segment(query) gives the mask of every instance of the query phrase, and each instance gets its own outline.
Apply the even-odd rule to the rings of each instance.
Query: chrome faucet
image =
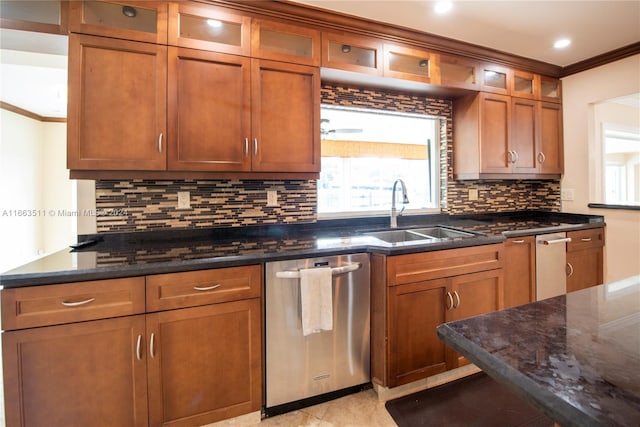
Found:
[[[404,182],[402,179],[398,179],[393,183],[392,194],[392,201],[391,208],[390,227],[393,228],[397,228],[397,217],[401,215],[404,210],[404,205],[398,214],[396,206],[396,188],[398,183],[400,183],[402,192],[402,199],[403,197],[402,203],[405,204],[409,203],[407,195],[407,190]]]

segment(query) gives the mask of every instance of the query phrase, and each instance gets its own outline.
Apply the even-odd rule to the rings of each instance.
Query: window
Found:
[[[603,128],[604,176],[604,201],[608,204],[631,205],[640,205],[640,128],[624,128],[605,124]]]
[[[440,119],[429,116],[329,106],[321,107],[322,140],[321,144],[322,168],[318,185],[318,214],[326,216],[353,216],[359,213],[374,213],[387,214],[390,209],[393,183],[397,179],[403,179],[407,187],[410,204],[404,205],[406,213],[432,211],[439,209],[439,182],[440,170],[439,133]]]

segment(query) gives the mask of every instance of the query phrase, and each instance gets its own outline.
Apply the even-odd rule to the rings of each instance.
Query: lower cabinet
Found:
[[[167,311],[147,315],[146,323],[150,349],[147,356],[149,379],[149,417],[151,426],[198,426],[259,410],[261,406],[262,378],[261,359],[261,307],[260,298],[206,306]]]
[[[567,292],[575,291],[602,284],[604,280],[603,267],[603,260],[605,232],[603,227],[602,228],[591,229],[568,232],[566,236],[571,238],[571,242],[567,243]]]
[[[509,238],[504,242],[505,262],[503,269],[505,286],[504,287],[504,308],[508,308],[532,302],[536,300],[536,279],[535,236],[522,236],[524,237]]]
[[[2,341],[6,421],[8,427],[19,426],[198,426],[259,410],[262,404],[262,267],[255,265],[141,277],[28,287],[2,290]]]
[[[53,427],[80,426],[147,426],[147,361],[136,352],[145,333],[145,315],[138,315],[119,318],[13,331],[2,333],[6,426],[49,426]]]
[[[415,254],[392,256],[372,255],[372,343],[372,381],[387,387],[394,387],[421,379],[466,364],[466,360],[442,343],[437,336],[436,327],[443,323],[497,310],[503,307],[503,244],[499,244]]]

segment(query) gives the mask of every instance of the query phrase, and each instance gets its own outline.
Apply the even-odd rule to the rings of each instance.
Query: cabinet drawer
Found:
[[[493,244],[480,246],[446,250],[387,257],[387,284],[390,286],[427,280],[501,268],[503,263],[503,244]]]
[[[596,228],[594,229],[590,229],[568,232],[566,236],[571,238],[571,242],[568,243],[567,248],[567,252],[570,252],[600,247],[604,247],[604,228]]]
[[[235,267],[147,276],[147,284],[146,303],[147,311],[154,311],[187,307],[251,298],[261,297],[262,270],[260,264],[251,266]]]
[[[145,290],[143,277],[80,282],[32,287],[3,289],[2,294],[2,330],[10,330],[83,321],[144,313],[145,309]]]

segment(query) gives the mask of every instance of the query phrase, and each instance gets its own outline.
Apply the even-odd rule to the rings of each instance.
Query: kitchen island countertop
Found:
[[[466,357],[499,382],[505,384],[564,427],[577,426],[640,426],[640,277],[633,277],[622,281],[598,286],[501,311],[443,324],[438,327],[438,336],[448,345]]]

